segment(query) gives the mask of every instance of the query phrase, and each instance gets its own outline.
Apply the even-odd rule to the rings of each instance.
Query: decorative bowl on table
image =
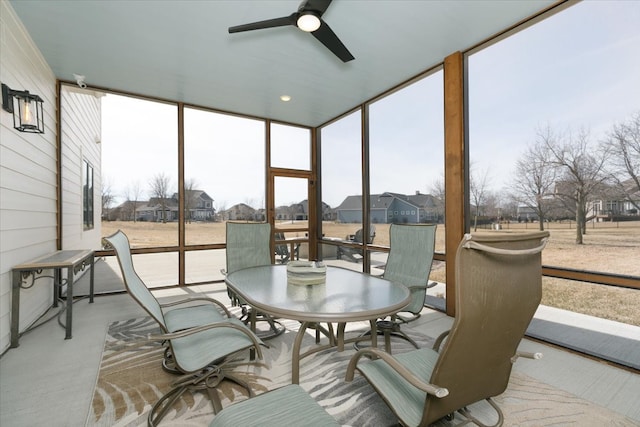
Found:
[[[326,279],[326,266],[324,263],[316,261],[290,261],[287,265],[287,283],[294,285],[316,285],[325,283]]]

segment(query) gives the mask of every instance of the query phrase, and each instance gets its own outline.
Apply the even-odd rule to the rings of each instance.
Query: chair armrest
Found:
[[[229,311],[223,303],[215,299],[208,297],[204,297],[200,296],[198,297],[190,297],[183,299],[166,303],[160,304],[161,308],[174,306],[188,303],[196,301],[206,301],[218,306],[221,310],[222,309],[228,318],[233,317]]]
[[[252,341],[257,355],[259,359],[263,359],[260,345],[266,345],[260,340],[246,327],[237,325],[226,321],[223,321],[199,326],[171,333],[167,333],[159,335],[148,334],[147,340],[152,341],[162,341],[176,339],[188,336],[190,335],[208,330],[219,328],[231,328],[242,332]]]
[[[428,285],[426,284],[424,285],[404,285],[411,291],[422,290],[426,290],[428,287]]]
[[[346,382],[351,382],[354,377],[354,372],[357,366],[358,360],[364,356],[370,356],[381,359],[386,363],[403,378],[413,386],[431,395],[441,398],[446,397],[449,393],[448,389],[433,384],[427,383],[417,378],[408,370],[404,366],[397,362],[393,356],[381,350],[374,348],[366,348],[358,351],[351,359],[347,368],[345,379]]]
[[[408,289],[413,290],[425,290],[433,287],[437,285],[438,283],[433,281],[431,282],[426,283],[428,284],[420,285],[408,285],[410,286],[405,285]]]
[[[432,349],[438,352],[439,352],[441,346],[445,339],[449,334],[451,330],[447,330],[439,335],[436,339],[432,347]]]
[[[514,364],[519,357],[523,357],[538,360],[542,358],[543,354],[539,352],[534,353],[517,351],[515,355],[511,358],[511,362]]]

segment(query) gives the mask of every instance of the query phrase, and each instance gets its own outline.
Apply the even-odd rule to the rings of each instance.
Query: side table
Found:
[[[65,339],[72,339],[72,322],[73,288],[74,275],[90,266],[90,303],[93,303],[94,295],[94,250],[61,250],[35,259],[29,262],[14,266],[12,270],[12,295],[11,318],[11,337],[10,348],[19,347],[19,325],[20,297],[21,289],[27,289],[33,287],[36,280],[50,276],[35,276],[46,269],[54,269],[53,282],[54,286],[53,293],[53,307],[57,307],[61,287],[67,284],[66,297],[66,308]],[[67,270],[66,281],[62,277],[62,268]],[[31,283],[27,284],[29,278],[31,278]]]

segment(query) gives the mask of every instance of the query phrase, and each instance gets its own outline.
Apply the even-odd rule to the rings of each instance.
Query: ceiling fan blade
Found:
[[[285,17],[277,18],[250,23],[231,27],[229,27],[228,32],[231,33],[241,32],[254,30],[271,28],[292,25],[296,25],[297,14],[295,13]]]
[[[333,0],[308,0],[301,4],[298,10],[301,13],[307,11],[314,11],[318,13],[318,16],[322,16],[329,6]]]
[[[321,20],[321,25],[319,29],[311,33],[313,36],[323,44],[345,63],[354,59],[355,59],[349,51],[327,24]]]

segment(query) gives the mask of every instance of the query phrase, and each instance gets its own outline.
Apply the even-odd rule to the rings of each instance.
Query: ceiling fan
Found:
[[[229,27],[229,33],[234,33],[262,29],[292,25],[297,27],[301,30],[310,33],[344,62],[354,60],[353,56],[336,35],[321,17],[330,5],[333,0],[305,0],[300,5],[297,11],[288,16],[255,22],[247,24]]]

